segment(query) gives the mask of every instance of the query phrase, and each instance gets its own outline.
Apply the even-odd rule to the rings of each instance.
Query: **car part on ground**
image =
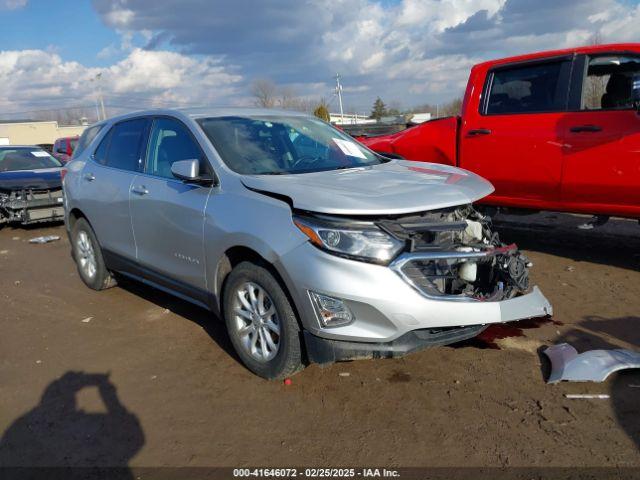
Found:
[[[591,350],[579,354],[574,347],[566,343],[562,343],[548,348],[543,352],[551,360],[551,372],[546,383],[557,383],[561,381],[586,382],[602,382],[611,374],[620,370],[640,368],[640,352],[622,349],[606,350]]]
[[[47,236],[43,236],[31,238],[28,243],[37,244],[42,244],[49,243],[55,241],[60,240],[60,236],[54,235],[51,235]]]

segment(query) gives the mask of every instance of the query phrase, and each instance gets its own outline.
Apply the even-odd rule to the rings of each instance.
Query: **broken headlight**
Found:
[[[386,264],[396,256],[404,247],[404,242],[392,237],[371,223],[360,223],[349,225],[342,223],[334,223],[328,220],[296,216],[293,219],[295,224],[309,239],[315,246],[332,253],[375,263]]]

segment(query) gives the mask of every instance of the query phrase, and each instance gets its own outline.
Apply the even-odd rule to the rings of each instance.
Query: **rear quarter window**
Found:
[[[94,160],[100,164],[114,168],[131,171],[139,172],[143,170],[143,151],[147,134],[148,123],[148,119],[132,119],[115,124],[101,142],[94,154]]]
[[[97,135],[102,129],[104,125],[97,125],[88,128],[84,131],[78,140],[72,140],[73,156],[72,158],[75,158],[85,151],[88,146],[90,145]]]

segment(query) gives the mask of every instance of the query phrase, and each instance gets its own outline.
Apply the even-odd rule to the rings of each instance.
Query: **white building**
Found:
[[[57,138],[68,137],[81,135],[87,125],[75,126],[59,126],[56,121],[37,121],[15,122],[4,122],[0,121],[0,145],[24,145],[53,144]]]
[[[376,123],[376,120],[368,118],[366,115],[354,114],[350,114],[330,113],[330,123],[338,125],[352,125],[367,124]]]
[[[431,113],[426,112],[428,113],[414,113],[409,120],[411,123],[418,124],[431,120]]]

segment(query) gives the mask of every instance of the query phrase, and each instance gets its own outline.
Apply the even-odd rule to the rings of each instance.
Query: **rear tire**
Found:
[[[76,263],[79,275],[84,283],[90,288],[94,290],[102,290],[116,285],[115,279],[107,269],[105,265],[101,249],[94,232],[90,225],[84,218],[80,218],[75,223],[72,229],[71,237],[73,257]]]
[[[300,329],[296,315],[287,296],[279,283],[269,271],[263,267],[249,262],[243,262],[236,266],[229,275],[225,283],[223,294],[223,312],[229,336],[236,352],[247,368],[257,375],[270,380],[283,379],[294,374],[303,368]]]

